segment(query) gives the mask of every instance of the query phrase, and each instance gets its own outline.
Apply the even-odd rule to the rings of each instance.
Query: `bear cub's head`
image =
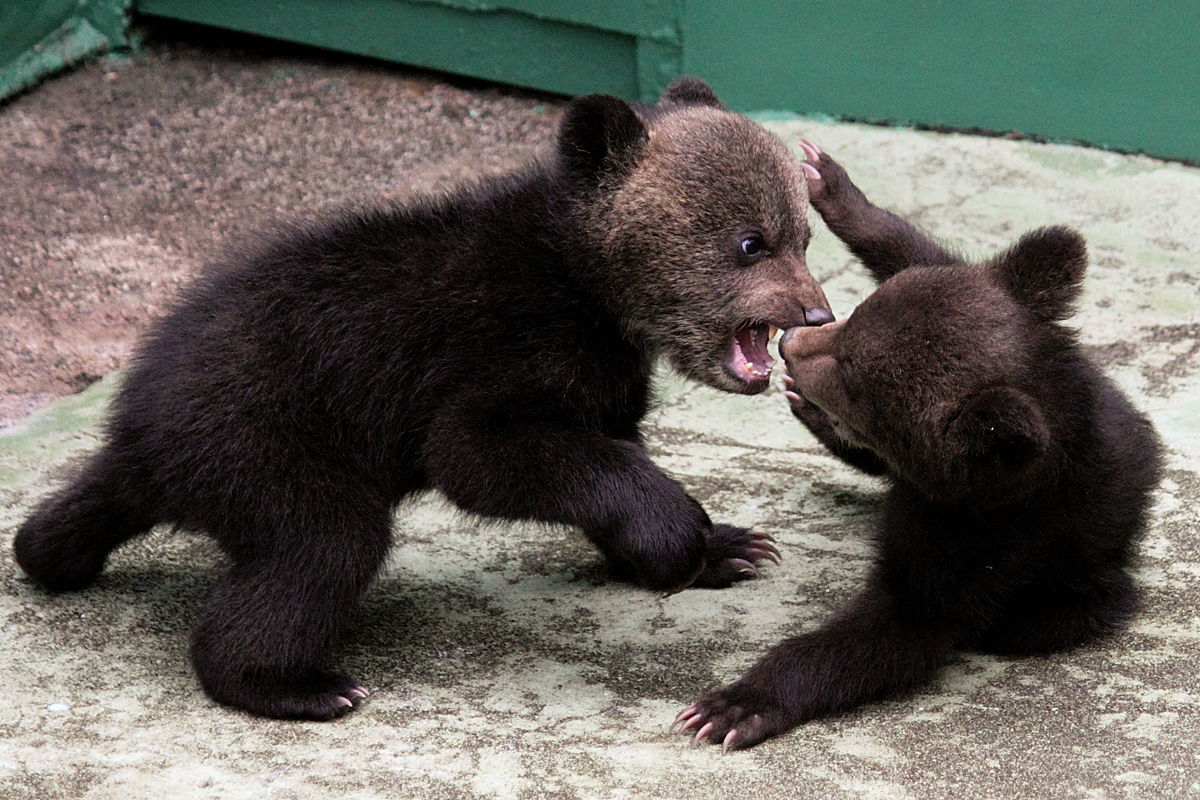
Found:
[[[766,346],[773,328],[823,324],[833,319],[827,300],[807,268],[805,254],[810,235],[807,219],[808,197],[804,172],[782,141],[745,117],[725,109],[707,84],[691,77],[675,81],[654,107],[633,107],[614,97],[594,95],[573,100],[564,113],[557,154],[568,215],[600,258],[578,266],[580,277],[618,319],[628,337],[646,349],[664,355],[682,374],[724,391],[751,394],[766,389],[773,363]]]
[[[1064,417],[1073,413],[1062,382],[1073,373],[1062,366],[1075,356],[1073,333],[1056,323],[1070,315],[1086,269],[1087,257],[1083,237],[1068,228],[1052,227],[1025,234],[1010,250],[983,264],[905,268],[884,282],[844,320],[819,327],[788,330],[779,345],[799,398],[792,403],[810,401],[827,413],[836,433],[847,443],[876,452],[894,477],[907,482],[932,501],[985,506],[1026,496],[1044,480]]]

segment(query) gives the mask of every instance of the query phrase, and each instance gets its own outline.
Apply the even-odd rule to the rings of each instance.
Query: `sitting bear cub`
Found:
[[[817,328],[790,330],[781,341],[794,413],[836,454],[860,468],[885,475],[890,485],[877,534],[877,560],[861,594],[822,628],[782,642],[732,685],[704,696],[676,718],[683,730],[727,747],[748,747],[808,720],[916,687],[931,678],[956,648],[1012,655],[1056,652],[1115,631],[1135,611],[1136,589],[1127,571],[1144,526],[1160,467],[1160,444],[1150,422],[1082,355],[1073,332],[1057,323],[1069,316],[1087,266],[1084,241],[1066,228],[1045,228],[1025,235],[1008,251],[982,264],[968,265],[900,219],[870,204],[835,161],[805,141],[811,201],[832,230],[883,284],[843,321]]]
[[[756,573],[755,562],[777,556],[767,536],[712,523],[700,505],[650,461],[640,441],[639,423],[649,408],[652,368],[660,355],[685,375],[722,390],[750,394],[766,389],[772,364],[766,346],[772,328],[830,322],[828,303],[805,267],[807,194],[803,170],[782,142],[746,118],[725,110],[706,84],[686,77],[671,85],[656,106],[637,109],[613,97],[592,95],[567,105],[554,155],[516,174],[463,187],[447,196],[346,214],[246,247],[200,278],[144,342],[113,404],[105,444],[73,483],[45,501],[21,527],[14,544],[18,564],[34,579],[54,591],[81,587],[97,576],[113,548],[161,523],[212,535],[232,562],[204,608],[192,639],[192,657],[203,687],[215,700],[262,715],[322,720],[339,715],[367,694],[357,682],[320,663],[389,553],[393,510],[413,493],[436,488],[461,509],[494,518],[567,524],[581,529],[619,573],[656,592],[674,592],[690,585],[721,586]]]

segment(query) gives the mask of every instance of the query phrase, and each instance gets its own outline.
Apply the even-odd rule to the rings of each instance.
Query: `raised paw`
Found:
[[[789,375],[785,373],[782,378],[785,389],[783,395],[787,399],[792,410],[796,416],[800,417],[802,412],[807,411],[812,404],[807,401],[797,390],[794,379]]]
[[[819,196],[822,192],[824,185],[821,173],[817,167],[821,160],[822,152],[817,145],[810,140],[802,138],[797,142],[805,154],[806,160],[800,164],[807,177],[810,197]]]
[[[692,586],[704,588],[724,588],[735,582],[759,576],[758,563],[765,561],[779,563],[780,555],[771,536],[732,525],[717,524],[707,541],[706,566]]]
[[[809,140],[801,139],[799,144],[805,154],[806,160],[800,164],[806,175],[810,202],[828,223],[831,216],[835,219],[847,214],[864,205],[870,205],[852,182],[843,167]]]
[[[852,444],[837,432],[834,422],[820,407],[803,397],[796,389],[794,381],[788,376],[784,375],[785,396],[789,402],[793,415],[807,427],[812,434],[836,456],[852,466],[871,475],[882,475],[888,472],[888,466],[877,454],[868,448]]]
[[[678,714],[672,726],[673,730],[693,736],[692,744],[696,745],[705,740],[722,746],[722,750],[749,748],[772,736],[785,732],[797,723],[772,701],[747,685],[736,683],[724,689],[707,694]]]

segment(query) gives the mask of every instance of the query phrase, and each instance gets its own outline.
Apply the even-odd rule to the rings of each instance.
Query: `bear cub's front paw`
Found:
[[[809,196],[811,204],[823,217],[829,214],[837,214],[839,205],[850,205],[860,202],[857,192],[844,169],[829,155],[821,151],[817,145],[808,139],[800,139],[798,143],[805,154],[806,160],[800,164],[806,175]]]
[[[672,727],[677,727],[680,734],[694,731],[693,746],[705,740],[715,744],[720,743],[723,750],[747,748],[794,727],[797,721],[772,698],[752,685],[739,681],[719,691],[708,693],[679,713]]]
[[[779,552],[773,543],[773,538],[766,534],[731,525],[717,524],[708,539],[706,566],[692,585],[701,588],[725,588],[735,582],[758,577],[758,562],[769,561],[778,564],[780,560]]]

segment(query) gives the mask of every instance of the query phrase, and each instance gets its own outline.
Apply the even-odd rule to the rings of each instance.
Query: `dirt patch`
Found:
[[[125,364],[138,335],[167,308],[182,282],[208,259],[275,219],[305,217],[330,207],[435,191],[473,176],[503,172],[528,159],[553,136],[563,99],[451,79],[446,76],[193,26],[154,23],[140,28],[144,44],[131,54],[109,56],[74,69],[0,105],[0,175],[6,176],[0,211],[0,427],[57,397],[80,389]]]

